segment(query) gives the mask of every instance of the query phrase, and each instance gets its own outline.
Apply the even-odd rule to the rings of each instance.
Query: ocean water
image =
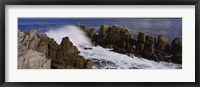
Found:
[[[39,33],[44,33],[48,35],[49,37],[54,38],[59,45],[63,37],[68,36],[70,40],[77,47],[80,52],[80,56],[81,55],[85,57],[83,58],[90,59],[94,62],[93,68],[96,69],[181,69],[183,65],[179,64],[172,63],[166,62],[157,62],[143,58],[140,58],[136,57],[132,54],[128,56],[124,54],[120,54],[109,50],[111,50],[112,49],[103,48],[99,46],[93,46],[90,41],[86,34],[81,31],[77,27],[73,26],[78,22],[82,24],[86,24],[89,28],[93,27],[97,29],[98,31],[100,25],[104,24],[111,25],[117,24],[119,25],[123,25],[129,28],[134,32],[132,33],[137,33],[141,31],[146,32],[151,35],[155,35],[163,34],[168,36],[171,41],[173,38],[182,36],[182,32],[181,28],[182,24],[182,20],[180,19],[128,19],[124,18],[124,19],[103,18],[99,19],[95,18],[96,19],[84,18],[79,19],[77,18],[55,18],[51,19],[43,18],[19,18],[18,21],[18,28],[22,31],[27,32],[31,29],[37,29]],[[82,47],[89,47],[93,49],[87,50]]]
[[[176,37],[182,38],[182,18],[18,18],[18,29],[27,32],[31,29],[37,29],[40,33],[44,33],[51,29],[56,29],[59,27],[65,26],[68,25],[75,25],[79,22],[81,24],[85,24],[89,30],[91,27],[95,28],[97,32],[98,31],[101,25],[105,24],[111,26],[117,24],[122,26],[126,26],[128,28],[133,32],[136,37],[139,31],[140,32],[144,32],[149,35],[156,37],[161,34],[166,35],[169,39],[169,41],[171,41]]]
[[[80,55],[84,56],[84,58],[93,60],[94,63],[93,68],[96,69],[181,69],[182,67],[182,65],[181,64],[177,64],[166,62],[156,62],[152,60],[148,60],[144,58],[140,58],[136,57],[133,55],[129,56],[122,54],[117,53],[112,51],[109,51],[112,49],[103,48],[99,46],[91,46],[92,49],[91,50],[87,50],[79,48],[80,52],[81,52]]]

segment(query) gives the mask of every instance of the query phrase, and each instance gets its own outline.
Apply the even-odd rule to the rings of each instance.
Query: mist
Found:
[[[51,38],[55,38],[53,39],[59,44],[61,43],[62,39],[63,38],[67,36],[73,44],[74,45],[79,48],[80,47],[88,45],[92,45],[91,42],[91,40],[87,37],[86,33],[82,31],[82,30],[75,26],[71,25],[67,25],[60,27],[56,29],[51,29],[45,33],[45,34]]]

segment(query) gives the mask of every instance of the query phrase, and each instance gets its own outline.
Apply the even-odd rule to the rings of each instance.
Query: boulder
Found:
[[[160,50],[164,51],[165,50],[167,45],[168,45],[168,40],[167,36],[163,35],[159,35],[158,37],[157,44],[157,48]]]
[[[50,68],[51,64],[51,60],[50,60],[47,58],[46,58],[45,54],[32,50],[28,49],[24,46],[20,45],[18,45],[18,68],[21,69],[50,69],[51,67]]]
[[[180,53],[182,53],[182,39],[180,38],[176,38],[172,41],[171,46],[171,53],[175,55],[175,54]]]
[[[41,41],[36,49],[36,51],[43,53],[46,55],[48,55],[48,45],[45,41]]]
[[[108,28],[109,30],[109,26],[107,25],[101,25],[98,36],[97,41],[97,43],[101,45],[104,41],[108,34],[107,33]]]
[[[52,63],[51,68],[56,69],[84,69],[84,68],[88,69],[92,68],[93,64],[93,62],[91,61],[87,61],[89,60],[83,59],[85,58],[79,55],[69,54],[67,55],[69,56],[66,56],[63,58],[56,59],[52,60]]]
[[[88,36],[89,38],[93,38],[93,37],[95,33],[95,32],[94,28],[91,28],[88,32]]]
[[[173,55],[171,58],[172,61],[176,63],[182,64],[182,39],[180,38],[176,38],[172,41],[171,46],[171,52]]]

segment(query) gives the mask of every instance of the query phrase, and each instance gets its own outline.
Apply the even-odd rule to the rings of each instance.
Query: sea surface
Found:
[[[139,58],[131,54],[128,56],[124,54],[120,54],[112,51],[109,51],[113,49],[102,48],[101,46],[93,46],[90,41],[88,37],[84,35],[86,33],[84,33],[75,27],[75,26],[78,22],[81,24],[85,24],[89,29],[93,27],[94,28],[98,31],[100,26],[104,24],[109,25],[113,25],[117,24],[128,28],[136,35],[140,32],[144,32],[150,35],[157,37],[157,35],[164,34],[162,35],[167,35],[170,41],[171,41],[176,37],[180,37],[181,39],[182,33],[182,19],[180,18],[163,19],[159,18],[19,18],[18,21],[18,29],[19,29],[24,32],[28,32],[30,29],[34,29],[38,30],[39,33],[44,33],[48,36],[55,39],[58,44],[60,43],[63,37],[68,36],[71,42],[77,47],[80,52],[80,56],[81,55],[85,57],[83,58],[90,59],[94,62],[93,68],[96,69],[182,69],[182,65],[168,62],[156,62],[152,60],[148,60],[144,58]],[[88,47],[93,49],[87,50],[82,47]]]

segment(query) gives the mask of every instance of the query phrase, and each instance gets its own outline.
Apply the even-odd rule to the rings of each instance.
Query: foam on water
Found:
[[[142,58],[135,57],[134,54],[132,57],[122,54],[121,54],[114,52],[110,51],[110,49],[106,49],[99,46],[94,47],[93,45],[91,50],[88,50],[83,49],[79,50],[81,51],[80,55],[81,55],[88,59],[92,59],[94,63],[94,64],[93,68],[97,68],[97,69],[101,68],[106,69],[106,68],[123,69],[181,69],[182,67],[182,65],[181,64],[177,64],[165,62],[156,62],[152,60],[149,60]]]
[[[82,30],[75,26],[71,25],[64,25],[66,26],[59,27],[55,29],[56,28],[53,28],[46,32],[45,34],[51,38],[55,38],[54,39],[59,45],[61,42],[63,37],[69,37],[70,41],[77,47],[79,48],[81,46],[87,45],[91,45],[91,43],[90,39],[86,36],[85,32],[82,31]]]

